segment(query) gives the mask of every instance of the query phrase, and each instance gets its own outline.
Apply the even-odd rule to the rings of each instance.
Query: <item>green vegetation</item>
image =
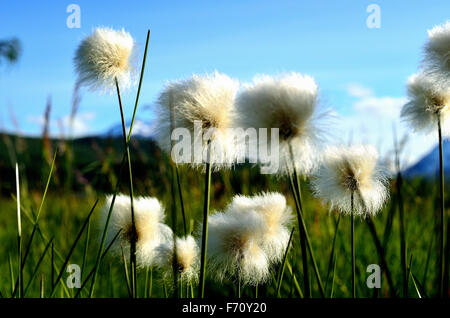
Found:
[[[104,195],[113,191],[123,155],[123,139],[86,138],[69,141],[51,140],[47,143],[40,139],[3,135],[0,154],[0,183],[2,195],[0,199],[0,240],[2,247],[0,254],[0,290],[2,297],[18,296],[17,216],[14,164],[16,158],[20,165],[22,221],[23,288],[25,297],[71,297],[88,295],[90,282],[81,290],[67,288],[66,280],[69,275],[64,269],[69,263],[81,265],[83,282],[95,265],[102,229],[98,219]],[[356,297],[403,297],[403,271],[401,257],[401,236],[396,185],[393,179],[391,185],[391,199],[382,211],[372,220],[355,218],[356,268]],[[439,295],[439,190],[436,183],[415,179],[402,181],[402,190],[406,241],[407,289],[408,297],[434,297]],[[341,217],[337,228],[338,216],[311,196],[308,180],[302,180],[302,195],[303,215],[314,255],[327,297],[352,297],[351,274],[350,217]],[[135,195],[153,195],[163,202],[166,208],[166,224],[172,224],[170,211],[174,200],[170,190],[172,173],[169,160],[151,140],[132,139],[131,152]],[[235,194],[255,194],[261,191],[278,191],[286,195],[289,204],[295,212],[295,203],[288,179],[261,175],[257,167],[244,165],[232,170],[212,174],[210,211],[222,209]],[[272,269],[273,279],[258,288],[258,297],[277,297],[277,278],[282,277],[278,292],[281,297],[301,297],[305,290],[297,223],[293,222],[296,228],[285,262]],[[200,229],[203,212],[204,176],[201,172],[180,166],[179,173],[188,227],[191,231]],[[128,293],[122,258],[107,254],[100,265],[93,297],[127,297]],[[163,286],[160,273],[156,270],[151,271],[152,282],[150,294],[149,271],[140,268],[137,273],[138,296],[165,297],[164,287],[171,296],[170,284]],[[237,288],[234,282],[215,283],[211,276],[206,276],[205,296],[236,296]],[[385,263],[389,267],[384,269],[380,289],[369,289],[366,284],[368,265]],[[314,298],[321,296],[311,261],[308,256],[311,293]],[[179,202],[177,202],[177,235],[184,235],[184,225]],[[42,204],[54,153],[58,150],[46,197]],[[242,297],[255,295],[255,287],[240,286]],[[127,191],[127,172],[121,176],[121,190]],[[98,203],[88,223],[86,218],[98,199]],[[285,268],[281,275],[279,268]],[[74,159],[67,164],[69,157]]]

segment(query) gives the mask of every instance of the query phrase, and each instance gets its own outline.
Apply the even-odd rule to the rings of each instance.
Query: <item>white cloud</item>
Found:
[[[403,152],[402,162],[404,167],[414,163],[418,160],[435,146],[435,141],[434,136],[427,136],[417,135],[400,120],[400,112],[402,107],[408,100],[403,96],[377,96],[372,89],[357,83],[352,83],[345,86],[346,93],[355,100],[351,105],[351,113],[348,115],[341,115],[340,120],[340,126],[342,126],[342,138],[341,142],[348,143],[368,143],[372,144],[378,148],[382,157],[393,160],[393,129],[396,128],[398,141],[406,137],[408,140]]]
[[[362,113],[366,113],[369,115],[374,115],[378,116],[387,117],[391,119],[395,119],[399,117],[402,106],[406,103],[407,99],[404,97],[399,97],[383,96],[379,97],[374,94],[373,90],[362,85],[357,83],[351,83],[346,86],[347,93],[352,97],[357,98],[353,105],[353,109],[358,112]]]
[[[89,134],[91,126],[90,122],[95,119],[96,115],[92,112],[86,112],[84,113],[80,113],[76,115],[72,122],[72,137],[78,137],[83,136]],[[69,114],[58,119],[50,121],[50,135],[54,137],[67,136],[69,133],[70,124],[71,120]],[[42,129],[45,122],[43,115],[36,116],[30,115],[27,119],[29,123],[33,123],[39,125]]]
[[[351,83],[346,85],[346,89],[349,95],[353,97],[364,97],[373,95],[373,91],[370,89],[361,85],[362,84],[356,83]]]

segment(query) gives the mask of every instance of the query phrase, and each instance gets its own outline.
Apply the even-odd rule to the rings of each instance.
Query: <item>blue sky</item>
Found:
[[[48,96],[52,99],[52,135],[60,134],[57,121],[65,122],[70,111],[72,91],[76,79],[72,59],[78,43],[97,26],[124,28],[134,37],[143,52],[147,28],[152,29],[148,60],[138,116],[141,120],[152,121],[151,105],[167,80],[218,70],[245,82],[262,73],[271,74],[293,71],[309,74],[319,82],[323,106],[334,109],[339,116],[336,135],[343,143],[351,137],[354,142],[372,142],[385,151],[392,147],[392,122],[397,122],[398,112],[405,99],[405,82],[408,76],[417,71],[428,29],[447,20],[450,7],[449,1],[413,1],[409,0],[381,1],[330,0],[325,1],[73,1],[2,1],[0,13],[0,39],[15,36],[22,40],[23,54],[18,63],[10,67],[0,66],[0,128],[12,131],[18,129],[12,124],[11,113],[16,117],[22,134],[39,134],[42,128],[40,123]],[[83,90],[75,133],[81,135],[103,132],[120,121],[116,97]],[[409,160],[414,160],[434,145],[434,138],[412,135],[407,152]],[[73,2],[81,7],[81,29],[71,29],[66,26],[67,6]],[[381,8],[381,27],[376,29],[367,28],[366,20],[370,13],[366,12],[367,6],[374,3]],[[124,98],[127,113],[131,115],[135,91],[131,90]],[[397,123],[401,135],[408,129]]]

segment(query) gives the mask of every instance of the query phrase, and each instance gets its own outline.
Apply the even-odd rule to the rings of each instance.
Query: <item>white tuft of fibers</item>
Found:
[[[239,279],[244,284],[256,285],[264,282],[270,277],[269,266],[269,261],[266,254],[259,244],[258,240],[260,235],[257,232],[261,225],[262,219],[257,213],[253,212],[246,213],[239,217],[235,215],[227,213],[218,212],[211,215],[208,222],[208,241],[207,250],[208,264],[207,269],[210,275],[220,281],[226,278],[235,280]]]
[[[320,197],[333,208],[337,208],[341,212],[345,214],[351,213],[351,193],[354,192],[354,214],[363,216],[374,215],[382,208],[389,196],[387,185],[387,176],[384,170],[378,164],[378,151],[372,146],[368,145],[362,146],[336,147],[330,147],[326,149],[323,162],[320,168],[317,172],[313,181],[313,188],[316,196]]]
[[[116,77],[121,88],[127,88],[134,84],[135,73],[131,61],[133,57],[134,41],[130,34],[123,30],[118,31],[108,28],[96,28],[90,36],[86,37],[80,44],[76,52],[74,60],[76,70],[78,74],[78,82],[89,87],[94,90],[112,90],[115,86],[115,79]]]
[[[312,77],[296,73],[289,73],[279,76],[261,75],[254,78],[253,83],[244,85],[244,90],[239,94],[236,102],[237,116],[237,126],[246,129],[251,127],[268,129],[267,145],[269,150],[271,143],[271,128],[279,128],[279,172],[286,175],[292,168],[290,148],[292,148],[295,166],[299,174],[308,174],[316,167],[319,160],[320,147],[324,132],[321,121],[326,117],[327,113],[318,114],[318,86]]]
[[[165,216],[163,207],[157,199],[149,197],[135,197],[133,201],[134,205],[135,223],[137,235],[136,250],[136,259],[139,266],[151,266],[154,262],[156,247],[165,243],[171,244],[172,240],[172,229],[163,223]],[[125,255],[129,256],[131,235],[132,231],[130,198],[128,195],[118,194],[115,200],[114,206],[112,211],[106,244],[109,244],[115,235],[120,231],[120,235],[113,245],[113,250],[117,255],[121,255],[121,245],[125,252]],[[102,210],[102,220],[101,225],[103,230],[113,197],[112,195],[108,195]]]
[[[241,195],[234,196],[226,211],[239,219],[249,213],[256,213],[262,218],[262,222],[257,223],[261,226],[255,232],[258,236],[258,241],[260,245],[265,252],[271,264],[281,261],[288,244],[290,235],[290,230],[288,227],[292,220],[291,208],[286,203],[286,199],[281,193],[269,192],[250,197]]]
[[[443,136],[450,136],[450,86],[443,87],[440,83],[436,82],[436,78],[426,73],[422,72],[412,75],[408,80],[407,93],[409,101],[402,107],[401,114],[402,119],[410,124],[415,131],[421,131],[427,133],[437,131],[438,125],[438,117],[440,117]]]
[[[445,86],[450,85],[450,20],[445,23],[434,27],[430,30],[428,30],[428,40],[424,47],[425,54],[424,65],[427,70],[430,71],[433,76],[437,77],[440,82],[446,82]]]
[[[197,282],[198,278],[199,264],[199,248],[193,236],[189,235],[182,238],[176,238],[176,266],[179,272],[181,280],[185,283],[188,282]],[[165,242],[157,247],[156,251],[155,264],[162,271],[164,280],[171,281],[173,274],[173,270],[174,244],[171,242]]]
[[[173,154],[172,159],[178,163],[188,163],[195,167],[203,167],[206,160],[206,146],[209,139],[213,148],[210,159],[213,169],[228,168],[236,161],[236,150],[233,146],[233,134],[229,132],[234,116],[234,102],[236,93],[239,87],[239,82],[221,73],[216,72],[206,75],[194,75],[187,79],[169,82],[157,100],[158,114],[156,122],[157,128],[157,140],[160,147],[171,154],[172,144],[171,138],[172,130],[171,110],[174,128],[185,128],[190,134],[191,139],[189,143],[191,147],[191,153],[187,161],[182,160],[180,153]],[[209,128],[214,128],[212,136],[206,136],[205,131]],[[194,160],[194,151],[198,153],[201,160]],[[195,122],[199,123],[200,130],[195,131]],[[199,150],[194,144],[201,145]]]

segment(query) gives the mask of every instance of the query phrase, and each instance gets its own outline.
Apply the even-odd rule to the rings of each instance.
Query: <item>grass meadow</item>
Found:
[[[425,47],[426,58],[422,70],[408,79],[407,89],[408,101],[399,114],[415,131],[438,132],[440,176],[434,179],[402,178],[399,146],[388,156],[395,157],[395,173],[391,172],[375,147],[368,145],[335,145],[326,131],[334,131],[332,112],[321,108],[318,83],[311,76],[294,72],[276,75],[262,75],[245,84],[217,71],[168,82],[154,104],[155,124],[153,138],[134,137],[133,130],[143,81],[150,35],[148,30],[139,73],[134,68],[135,41],[127,31],[100,27],[79,43],[73,60],[78,78],[75,84],[71,121],[76,115],[82,87],[116,95],[122,130],[120,135],[79,138],[49,138],[50,102],[46,107],[42,138],[30,138],[3,133],[0,146],[0,297],[80,298],[86,297],[179,298],[229,297],[318,298],[423,298],[448,296],[449,245],[444,180],[443,140],[450,135],[450,104],[448,52],[450,35],[450,22],[432,29]],[[121,90],[137,86],[131,122],[127,128]],[[241,164],[241,146],[246,144],[249,130],[248,144],[259,145],[257,164]],[[274,174],[263,174],[260,169],[266,162],[260,151],[265,147],[280,165]],[[184,131],[182,152],[175,135]],[[253,158],[255,153],[249,150],[245,157]],[[267,139],[260,140],[264,128]]]
[[[89,283],[81,289],[66,287],[69,274],[65,269],[68,264],[78,264],[82,270],[82,283],[95,266],[102,231],[99,220],[99,208],[117,180],[122,155],[121,138],[90,138],[75,140],[71,142],[3,135],[1,160],[0,237],[1,246],[0,253],[0,290],[2,297],[17,296],[18,267],[17,212],[13,157],[20,161],[22,222],[22,259],[26,257],[23,267],[23,297],[88,297]],[[400,233],[398,196],[395,177],[390,184],[391,199],[373,221],[376,234],[371,231],[367,219],[357,218],[355,224],[356,259],[356,297],[403,297],[403,275],[400,250],[401,238]],[[403,194],[408,274],[407,297],[434,297],[438,295],[439,250],[438,246],[439,194],[434,182],[419,179],[403,180],[401,189]],[[338,228],[336,226],[339,215],[313,197],[307,180],[303,190],[304,216],[327,297],[351,297],[350,217],[342,216]],[[166,208],[166,224],[172,224],[170,209],[174,203],[180,208],[178,197],[173,200],[170,189],[171,175],[169,158],[151,141],[138,139],[133,141],[131,151],[135,180],[135,195],[150,195],[159,198]],[[259,174],[259,168],[246,165],[228,171],[213,172],[212,177],[211,211],[221,211],[234,194],[250,195],[263,191],[279,191],[287,197],[289,206],[294,210],[294,203],[287,178]],[[201,224],[203,201],[204,175],[200,172],[180,166],[181,186],[189,231],[197,230]],[[100,264],[96,286],[93,297],[128,297],[127,282],[122,258],[107,254]],[[306,297],[298,233],[296,228],[280,287],[279,297]],[[143,268],[137,271],[137,297],[173,297],[173,290],[168,282],[163,283],[162,274],[156,269],[151,270]],[[221,284],[206,276],[205,297],[217,296],[236,297],[236,282],[226,280]],[[259,288],[257,297],[277,297],[277,279],[281,265],[271,267],[272,278]],[[382,264],[385,257],[387,268],[382,267],[381,288],[367,288],[366,279],[371,273],[365,272],[370,264]],[[72,247],[89,212],[98,198],[99,202],[71,254]],[[313,272],[310,268],[311,297],[321,297]],[[255,297],[255,286],[242,286],[242,296]],[[180,213],[177,217],[177,234],[183,235],[183,223]],[[127,173],[121,176],[121,190],[126,191]],[[41,205],[41,212],[37,227],[34,221]],[[184,292],[181,297],[192,297],[191,293]],[[377,250],[377,239],[383,251]],[[54,283],[63,270],[59,283]],[[195,298],[198,294],[194,285],[193,289]],[[333,239],[337,235],[333,252]],[[44,197],[47,181],[48,189]]]

